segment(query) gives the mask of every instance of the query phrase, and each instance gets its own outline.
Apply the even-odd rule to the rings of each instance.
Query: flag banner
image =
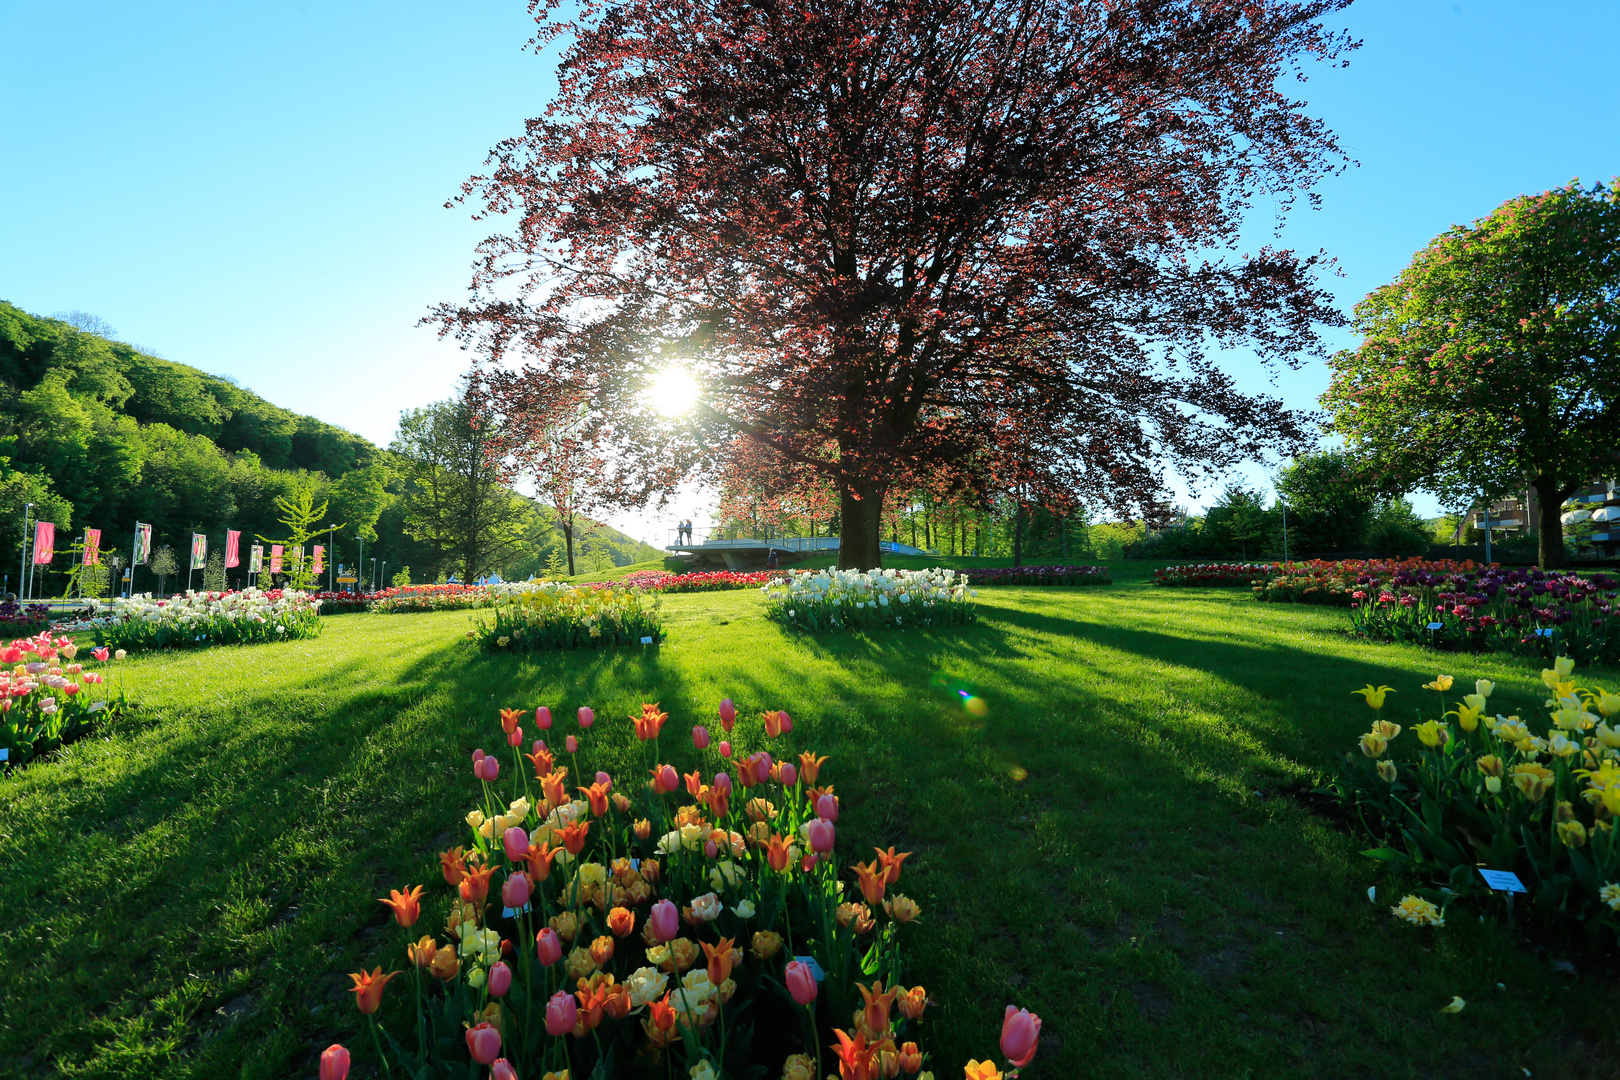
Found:
[[[84,537],[82,566],[93,566],[99,564],[99,544],[102,530],[86,528]]]
[[[45,565],[50,563],[54,556],[54,523],[39,521],[36,525],[36,532],[33,561],[37,565]]]
[[[234,568],[240,566],[240,532],[227,530],[224,563],[225,569]]]
[[[324,545],[314,545],[312,550],[313,554],[312,563],[312,573],[319,575],[324,569]]]
[[[207,556],[207,540],[205,534],[192,534],[190,570],[195,570],[204,568]]]
[[[146,565],[151,553],[151,542],[152,526],[149,524],[136,522],[132,559],[132,565]]]
[[[272,574],[277,574],[282,572],[283,557],[284,549],[283,545],[272,545],[270,550],[269,571]]]
[[[263,554],[263,546],[260,544],[252,544],[250,550],[248,572],[255,575],[261,573]]]

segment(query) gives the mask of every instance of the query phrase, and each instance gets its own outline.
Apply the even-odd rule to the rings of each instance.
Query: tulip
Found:
[[[350,1066],[350,1054],[341,1044],[333,1044],[321,1054],[319,1072],[320,1080],[346,1080]]]
[[[476,748],[472,755],[472,761],[475,767],[475,773],[476,771],[476,766],[483,760],[486,755],[482,748]]]
[[[634,928],[635,916],[631,910],[623,907],[613,907],[606,920],[608,929],[615,935],[622,938],[628,936]]]
[[[819,818],[810,823],[807,830],[807,835],[812,851],[817,854],[825,854],[832,851],[835,840],[835,829],[833,824],[825,819]]]
[[[562,958],[562,945],[556,931],[549,927],[545,927],[536,934],[537,959],[542,965],[549,966],[556,964]]]
[[[1003,1054],[1014,1068],[1022,1068],[1030,1062],[1036,1053],[1041,1025],[1040,1017],[1027,1011],[1008,1005],[1005,1012],[1000,1045]]]
[[[92,650],[92,655],[96,661],[106,662],[110,655],[110,650],[106,647],[101,647]],[[333,1049],[342,1050],[341,1047],[334,1045]],[[346,1062],[347,1052],[343,1051]],[[346,1073],[347,1066],[345,1063],[344,1068]]]
[[[796,767],[791,764],[784,763],[781,767],[780,776],[781,783],[786,787],[792,787],[796,785],[798,777],[798,771]]]
[[[578,1019],[578,1007],[575,997],[565,991],[559,991],[549,999],[546,1008],[546,1027],[548,1034],[554,1037],[560,1037],[573,1031]]]
[[[816,808],[818,817],[835,824],[839,816],[839,804],[837,798],[830,794],[824,794],[817,799]]]
[[[595,719],[593,710],[588,707],[580,707],[577,714],[580,727],[586,729],[590,728],[593,724]]]
[[[474,1060],[480,1064],[491,1065],[500,1054],[501,1038],[499,1030],[487,1022],[482,1022],[467,1030],[465,1037],[469,1051]]]
[[[516,862],[526,858],[530,841],[527,833],[521,827],[513,826],[506,829],[502,838],[503,846],[509,860]]]
[[[678,908],[669,899],[663,899],[654,905],[649,913],[647,921],[653,935],[660,943],[668,943],[680,933],[680,920]]]
[[[362,1013],[369,1015],[377,1011],[387,983],[400,972],[392,972],[386,975],[381,974],[381,968],[377,967],[369,974],[363,973],[351,973],[349,977],[355,982],[350,992],[355,993],[357,1006]]]
[[[729,734],[735,722],[736,712],[735,706],[731,699],[725,698],[720,702],[718,714],[724,731]]]
[[[707,749],[710,744],[710,736],[705,726],[695,726],[692,730],[692,739],[695,748],[701,751]]]
[[[718,745],[719,752],[722,757],[729,759],[732,753],[732,748],[729,740],[723,740]]]
[[[499,1058],[491,1065],[491,1080],[517,1080],[517,1074],[505,1058]]]
[[[497,962],[489,971],[487,982],[487,988],[490,995],[497,997],[505,996],[511,986],[513,976],[511,968],[505,962]]]
[[[541,730],[546,730],[550,728],[552,721],[551,712],[548,707],[542,706],[535,709],[535,718],[536,726]]]
[[[459,961],[452,949],[448,948],[438,950],[430,966],[430,972],[434,977],[446,982],[456,977],[459,970]]]
[[[569,734],[565,741],[565,749],[571,754],[577,753],[578,749],[578,742],[575,736]]]
[[[497,780],[499,773],[499,761],[495,757],[486,755],[475,763],[474,768],[475,776],[485,782],[492,783]]]
[[[407,891],[390,890],[390,898],[383,898],[378,901],[391,908],[399,926],[409,928],[420,918],[420,907],[419,898],[423,890],[423,886],[407,887]]]
[[[508,745],[514,748],[520,746],[524,738],[522,728],[520,727],[515,727],[507,736]]]
[[[503,885],[501,893],[504,906],[519,911],[528,904],[532,894],[532,883],[525,873],[519,872],[509,876]]]
[[[715,859],[718,855],[718,845],[711,839],[706,841],[704,849],[706,857],[710,859]]]
[[[788,734],[792,732],[793,726],[790,715],[784,710],[778,712],[778,718],[780,726],[780,730],[782,734]]]
[[[664,790],[670,792],[678,791],[680,784],[680,779],[677,770],[671,765],[666,764],[661,767],[659,774],[660,783]]]
[[[769,753],[762,751],[749,758],[753,765],[753,776],[755,784],[761,784],[767,781],[770,777],[773,760]]]
[[[785,970],[785,981],[791,995],[797,1004],[809,1006],[816,998],[818,991],[817,983],[809,966],[801,961],[795,960],[788,963]]]

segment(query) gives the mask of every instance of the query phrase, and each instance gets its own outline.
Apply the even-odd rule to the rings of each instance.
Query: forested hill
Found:
[[[104,550],[127,549],[137,520],[154,525],[154,545],[169,544],[183,553],[191,532],[204,532],[217,547],[226,528],[272,537],[283,536],[274,500],[306,484],[331,505],[326,521],[345,526],[337,535],[337,560],[356,558],[362,538],[366,565],[374,556],[394,570],[410,565],[417,581],[443,570],[435,553],[404,534],[398,458],[354,433],[274,405],[229,379],[140,352],[131,345],[0,302],[0,516],[0,572],[15,578],[20,560],[24,504],[35,503],[35,517],[56,523],[60,552],[87,527],[102,529]],[[537,570],[557,543],[546,514],[537,507],[525,556],[506,568],[509,575]],[[600,525],[590,530],[600,556],[620,565],[649,557],[645,546]]]

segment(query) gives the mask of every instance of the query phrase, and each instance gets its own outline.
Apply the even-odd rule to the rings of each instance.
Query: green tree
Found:
[[[159,587],[158,592],[159,596],[167,595],[165,587],[167,577],[176,574],[178,570],[178,563],[173,548],[166,544],[153,550],[149,563],[149,571],[159,576]]]
[[[222,554],[216,550],[208,555],[203,571],[202,582],[203,590],[211,592],[223,592],[226,587],[226,573]]]
[[[1416,514],[1410,502],[1404,499],[1388,499],[1378,503],[1368,527],[1365,542],[1366,548],[1383,557],[1404,557],[1427,555],[1432,542],[1432,528]]]
[[[509,488],[496,457],[501,447],[494,433],[480,423],[465,396],[403,413],[395,440],[390,448],[403,461],[405,532],[430,547],[441,563],[457,571],[465,582],[501,566],[524,549],[529,504]]]
[[[280,515],[278,519],[286,530],[286,536],[280,540],[259,536],[261,542],[283,544],[288,551],[282,568],[290,588],[306,589],[311,585],[313,561],[304,558],[305,545],[319,533],[347,527],[342,524],[326,526],[320,524],[327,514],[329,500],[323,500],[316,506],[316,481],[308,474],[301,474],[295,479],[289,494],[275,496],[274,503]]]
[[[1577,182],[1541,194],[1512,198],[1487,217],[1449,230],[1431,242],[1393,282],[1370,293],[1356,308],[1355,325],[1364,342],[1332,358],[1333,379],[1323,399],[1334,430],[1344,435],[1364,478],[1389,495],[1423,487],[1461,505],[1530,487],[1539,496],[1539,561],[1544,568],[1567,564],[1560,517],[1562,502],[1583,483],[1618,470],[1616,390],[1620,385],[1620,185],[1619,181],[1583,189]]]
[[[1287,506],[1290,554],[1355,551],[1363,549],[1374,508],[1374,499],[1361,487],[1348,455],[1340,451],[1329,450],[1300,456],[1281,469],[1274,479],[1274,485]]]

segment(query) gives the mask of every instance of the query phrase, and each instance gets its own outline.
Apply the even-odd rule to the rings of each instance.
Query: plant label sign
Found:
[[[1517,876],[1511,872],[1482,869],[1478,870],[1486,883],[1492,890],[1523,893],[1527,891],[1525,887]]]
[[[520,909],[516,909],[509,907],[503,907],[503,917],[512,918],[520,914],[532,911],[532,905],[526,904]]]
[[[825,981],[825,972],[814,957],[810,956],[794,956],[795,960],[804,964],[808,967],[812,975],[816,982],[820,983]]]
[[[4,762],[9,760],[9,748],[0,748],[0,762]]]
[[[1427,625],[1427,629],[1431,631],[1442,629],[1444,624],[1441,622],[1429,622]]]
[[[650,636],[643,636],[641,639],[641,644],[645,645],[649,645],[653,644],[653,638]]]

